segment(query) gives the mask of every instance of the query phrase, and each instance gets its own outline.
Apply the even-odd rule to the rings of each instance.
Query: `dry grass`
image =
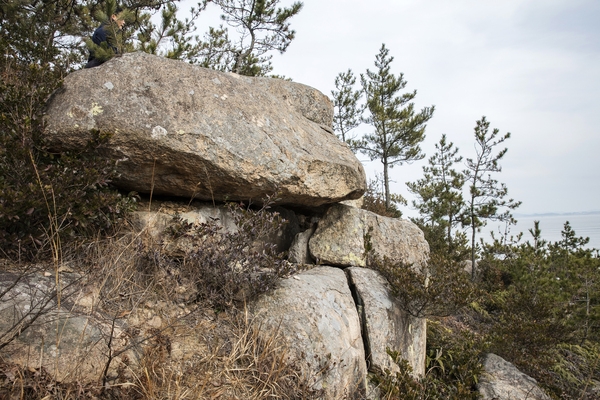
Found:
[[[204,351],[199,351],[183,362],[169,359],[168,338],[162,336],[158,342],[148,347],[135,378],[135,390],[145,399],[247,399],[251,400],[268,399],[306,399],[317,398],[318,393],[309,388],[308,381],[296,366],[289,363],[287,350],[280,343],[277,332],[267,332],[250,322],[246,314],[238,313],[221,317],[212,331],[208,330],[203,334],[195,335]]]
[[[309,381],[294,364],[289,363],[287,350],[281,345],[276,331],[267,332],[251,322],[244,313],[233,312],[218,318],[218,322],[203,321],[195,326],[177,326],[153,332],[154,336],[145,343],[139,363],[128,365],[120,360],[117,375],[104,387],[98,381],[88,382],[58,382],[43,368],[26,368],[8,363],[0,363],[0,399],[86,399],[91,398],[126,399],[170,399],[174,400],[195,399],[308,399],[319,398],[319,393],[309,387]],[[178,345],[178,355],[171,347]]]

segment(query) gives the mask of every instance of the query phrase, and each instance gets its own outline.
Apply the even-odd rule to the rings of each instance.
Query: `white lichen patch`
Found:
[[[215,78],[211,81],[214,83],[218,85],[222,84],[221,83],[219,79],[217,78]]]
[[[167,136],[168,133],[166,129],[162,127],[157,125],[152,130],[151,137],[154,139],[159,139]]]
[[[114,84],[113,86],[112,82],[108,81],[104,84],[104,87],[108,89],[108,90],[112,90],[114,88]]]
[[[101,106],[94,102],[93,104],[92,102],[92,107],[90,111],[92,116],[95,116],[100,114],[103,113],[103,109]]]

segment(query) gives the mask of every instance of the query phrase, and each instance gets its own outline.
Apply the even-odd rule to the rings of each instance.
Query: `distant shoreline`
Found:
[[[516,213],[512,216],[516,218],[537,217],[543,217],[564,216],[568,216],[591,215],[600,215],[600,210],[596,211],[573,212],[566,212],[562,213],[558,212],[548,213],[540,213],[524,214]]]

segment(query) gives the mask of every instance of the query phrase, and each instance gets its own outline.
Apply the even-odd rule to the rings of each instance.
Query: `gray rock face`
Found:
[[[512,364],[497,355],[491,353],[486,356],[484,363],[485,372],[480,378],[478,389],[484,400],[512,400],[517,399],[540,400],[550,400],[550,397],[538,387],[536,380],[521,372]]]
[[[292,263],[303,264],[314,264],[314,261],[310,255],[308,248],[308,243],[310,238],[314,232],[316,228],[310,228],[305,231],[297,234],[294,239],[289,250],[288,260]]]
[[[54,94],[48,105],[45,118],[47,136],[56,150],[79,149],[96,134],[110,138],[100,151],[105,155],[119,161],[118,170],[121,176],[115,183],[126,190],[208,200],[259,200],[278,191],[282,204],[314,206],[360,197],[366,189],[366,179],[362,165],[346,145],[331,132],[333,106],[326,96],[308,86],[270,78],[253,78],[215,71],[143,53],[131,53],[113,59],[99,67],[75,72],[65,78],[63,87]]]
[[[388,369],[393,372],[399,371],[398,367],[387,353],[386,349],[399,352],[402,357],[408,361],[413,370],[414,375],[421,376],[425,373],[426,339],[426,318],[416,318],[409,315],[398,306],[391,294],[387,280],[376,271],[358,267],[353,267],[346,270],[350,277],[350,281],[354,284],[363,309],[362,315],[363,323],[363,334],[367,342],[368,351],[370,351],[370,369],[382,371]]]
[[[5,360],[34,368],[43,366],[57,379],[97,379],[101,374],[107,360],[105,356],[107,338],[110,327],[99,323],[89,315],[73,312],[73,304],[84,294],[69,283],[77,277],[66,278],[61,273],[61,304],[59,308],[54,276],[44,276],[39,273],[27,275],[2,272],[0,276],[0,293],[4,293],[0,299],[0,344],[9,344],[1,351]]]
[[[234,213],[226,206],[214,206],[206,204],[200,205],[196,203],[192,206],[182,206],[176,209],[160,208],[156,211],[138,211],[132,212],[131,217],[133,224],[138,231],[147,233],[156,240],[164,240],[165,233],[173,223],[175,215],[179,216],[182,220],[192,225],[196,225],[208,223],[214,223],[222,227],[223,232],[237,233],[238,229]],[[288,251],[296,235],[300,230],[297,218],[293,212],[281,207],[275,207],[270,210],[278,213],[281,219],[286,221],[269,235],[260,239],[257,245],[273,244],[277,252]],[[179,240],[184,249],[186,247],[185,240]]]
[[[406,220],[384,217],[368,211],[341,204],[335,204],[329,208],[321,220],[315,233],[309,241],[309,247],[312,255],[319,263],[343,266],[356,266],[363,267],[367,266],[367,259],[365,253],[365,242],[369,240],[375,254],[382,258],[387,257],[393,262],[403,263],[420,268],[425,268],[429,254],[429,244],[425,241],[423,233],[415,224]]]
[[[363,398],[366,386],[366,376],[367,370],[358,314],[344,272],[340,269],[328,267],[317,267],[284,280],[276,290],[258,300],[253,307],[257,319],[266,330],[277,329],[284,339],[292,357],[305,366],[305,373],[315,379],[315,388],[325,390],[324,399],[342,399]]]

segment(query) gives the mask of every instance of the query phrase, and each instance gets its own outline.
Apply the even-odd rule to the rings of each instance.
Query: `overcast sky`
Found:
[[[427,155],[426,159],[408,166],[399,166],[391,170],[392,190],[410,198],[405,182],[420,179],[423,166],[444,132],[465,158],[474,156],[473,129],[477,120],[484,116],[502,133],[511,132],[512,136],[506,143],[509,150],[502,162],[503,171],[497,178],[507,184],[510,197],[524,202],[517,213],[574,212],[600,210],[600,0],[303,0],[304,8],[291,22],[297,34],[286,53],[273,59],[274,72],[316,88],[330,96],[336,75],[350,68],[357,74],[374,68],[375,56],[384,42],[394,58],[391,70],[396,74],[402,72],[408,83],[406,90],[417,90],[416,109],[435,104],[436,110],[427,127],[423,148]],[[366,167],[370,177],[382,169],[378,162]],[[366,126],[355,130],[358,134],[370,128]],[[292,1],[282,0],[281,5],[290,5]]]

